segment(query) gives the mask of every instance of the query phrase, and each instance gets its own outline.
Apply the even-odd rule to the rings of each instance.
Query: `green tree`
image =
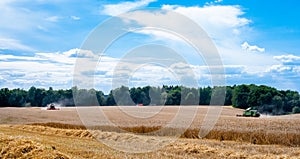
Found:
[[[268,104],[266,105],[272,104],[272,99],[273,97],[271,93],[269,92],[265,93],[267,94],[261,94],[259,98],[258,99],[260,105],[265,105]]]
[[[106,100],[106,105],[109,106],[115,106],[116,104],[116,103],[113,96],[112,90],[111,90]]]
[[[96,91],[96,95],[99,105],[104,106],[106,102],[104,97],[104,93],[101,91]]]
[[[56,100],[58,100],[52,87],[48,87],[50,88],[45,92],[45,96],[42,101],[42,106],[46,106],[48,104],[53,103],[58,101]]]
[[[26,102],[26,100],[27,92],[23,90],[19,89],[15,89],[10,92],[12,92],[8,100],[9,105],[12,106],[20,107],[25,106]]]
[[[292,109],[297,106],[300,106],[299,99],[299,93],[295,91],[288,90],[286,91],[285,92],[284,106],[284,110],[287,112],[292,112]]]
[[[272,112],[274,113],[272,114],[279,115],[283,113],[283,101],[281,97],[277,95],[273,97],[272,100],[272,105],[274,105],[273,110]]]
[[[249,94],[250,91],[248,86],[246,85],[239,85],[234,88],[233,93],[232,103],[234,107],[239,108],[245,109],[249,107],[248,103],[247,102]]]
[[[226,87],[221,86],[217,86],[213,88],[212,91],[211,100],[210,105],[224,105],[226,96]]]
[[[27,101],[30,105],[31,106],[38,106],[36,100],[36,89],[33,85],[28,91],[26,99],[27,99]]]
[[[151,87],[149,91],[150,104],[153,105],[162,105],[164,104],[163,100],[164,102],[162,94],[164,91],[162,88],[158,87]]]
[[[182,87],[181,90],[181,95],[183,98],[181,102],[182,105],[199,105],[199,92],[198,90],[194,88],[190,88]]]
[[[37,88],[35,91],[35,97],[34,102],[35,100],[34,104],[35,102],[36,106],[41,106],[39,107],[43,106],[43,100],[46,95],[46,90],[45,89]]]
[[[192,93],[194,92],[189,92],[184,99],[184,101],[183,105],[195,105],[195,100],[196,102],[195,98],[196,96]]]
[[[297,106],[293,108],[292,111],[294,114],[300,113],[300,107]]]
[[[178,86],[174,86],[176,87],[171,87],[171,88],[168,93],[167,99],[165,105],[180,105],[181,101],[181,88]]]
[[[84,106],[96,106],[100,105],[98,103],[97,95],[96,94],[96,90],[94,89],[88,89],[90,90],[84,89],[78,89],[74,95],[77,98],[73,98],[76,99],[75,103],[77,104],[75,105]]]
[[[224,105],[232,105],[233,90],[233,87],[227,86],[226,89],[226,94],[225,101]]]
[[[209,105],[210,103],[211,98],[212,88],[208,86],[209,87],[200,88],[199,91],[199,98],[200,96],[199,101],[199,105]]]
[[[136,88],[132,87],[134,88],[132,88],[129,90],[131,99],[132,99],[135,104],[137,104],[142,103],[141,96],[140,98],[141,92],[142,91],[140,87]]]
[[[10,106],[9,103],[8,98],[9,100],[10,94],[10,90],[7,88],[2,88],[0,91],[0,108],[2,106],[7,107],[5,106]]]
[[[129,88],[124,86],[119,87],[121,88],[117,88],[113,90],[113,96],[116,103],[116,104],[120,106],[135,105],[135,104],[132,100],[130,96]]]

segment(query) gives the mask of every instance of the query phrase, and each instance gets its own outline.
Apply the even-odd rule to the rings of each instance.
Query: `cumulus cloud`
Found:
[[[76,48],[68,51],[63,52],[45,53],[35,53],[36,57],[45,58],[48,60],[56,62],[65,63],[75,64],[74,63],[76,58],[84,58],[92,60],[98,60],[98,55],[93,53],[93,52],[89,50],[85,50]]]
[[[136,9],[141,7],[146,6],[152,2],[154,2],[157,0],[141,0],[133,2],[126,1],[128,2],[123,2],[116,4],[109,4],[104,6],[104,8],[101,13],[104,14],[112,16],[116,16],[120,14],[128,12],[128,11]]]
[[[286,55],[274,56],[274,59],[279,61],[285,64],[290,65],[300,65],[300,56],[292,55],[293,54],[290,54]]]
[[[0,54],[0,67],[2,70],[0,73],[0,86],[28,88],[33,85],[39,87],[47,87],[52,86],[55,88],[70,88],[76,74],[73,73],[76,59],[86,59],[83,63],[84,65],[77,70],[80,75],[85,77],[75,83],[77,86],[88,86],[103,90],[107,93],[111,88],[114,77],[123,76],[129,77],[129,86],[138,86],[153,85],[155,86],[184,84],[190,86],[195,86],[195,82],[193,85],[193,80],[197,80],[198,84],[204,86],[211,85],[211,79],[224,71],[226,72],[225,77],[230,81],[240,79],[248,80],[253,78],[257,73],[253,74],[248,66],[242,65],[211,66],[214,72],[204,65],[194,65],[186,63],[175,63],[167,67],[151,64],[144,65],[131,63],[133,61],[127,61],[123,66],[133,67],[133,65],[139,65],[134,72],[128,72],[128,68],[124,67],[123,69],[117,70],[114,69],[117,64],[120,63],[120,59],[106,56],[101,57],[100,61],[94,61],[94,56],[90,50],[82,50],[76,48],[64,52],[42,53],[36,53],[36,55],[31,57],[26,56],[6,55]],[[274,66],[264,73],[279,73],[279,74],[291,72],[295,73],[299,73],[300,68],[282,65]],[[96,68],[89,67],[89,64],[96,64]],[[93,79],[95,83],[89,82]]]
[[[83,50],[75,48],[68,51],[62,52],[34,53],[36,54],[33,56],[27,56],[7,54],[0,54],[0,67],[2,71],[0,73],[0,77],[6,79],[0,85],[0,87],[15,87],[28,88],[33,85],[35,86],[42,87],[47,86],[45,87],[53,86],[57,88],[70,88],[71,86],[73,77],[74,65],[77,59],[81,59],[85,60],[86,64],[95,63],[95,56],[91,51],[87,50]],[[107,68],[108,70],[112,68]]]
[[[208,32],[208,34],[214,37],[218,38],[225,33],[237,33],[240,28],[241,27],[245,26],[251,22],[249,19],[241,17],[244,13],[240,7],[238,6],[206,6],[202,7],[196,6],[188,7],[172,5],[164,5],[163,4],[162,9],[171,10],[182,14],[190,18],[200,25],[200,26],[204,28],[204,30]],[[228,32],[223,32],[226,31]]]
[[[284,89],[299,89],[298,82],[298,81],[300,74],[300,56],[298,56],[291,54],[287,54],[289,55],[284,55],[274,56],[274,59],[280,62],[280,64],[276,64],[269,67],[268,66],[265,72],[266,72],[266,77],[270,78],[275,81],[278,85],[278,86],[283,88]]]
[[[244,13],[239,6],[207,6],[201,7],[197,6],[187,7],[175,5],[163,5],[161,9],[173,11],[181,14],[191,19],[199,25],[199,27],[203,28],[209,36],[213,39],[216,44],[220,46],[225,45],[229,45],[231,48],[233,43],[235,43],[234,46],[239,45],[240,35],[241,32],[249,26],[247,25],[251,22],[249,19],[242,17]],[[151,26],[160,22],[160,20],[164,20],[168,18],[172,14],[171,12],[163,13],[154,13],[150,11],[138,11],[134,13],[129,13],[122,16],[125,20],[124,21],[132,20],[141,23],[142,21],[142,26],[146,27]],[[181,20],[173,19],[168,21],[173,28],[178,28],[179,31],[180,29],[190,27],[182,23],[182,18],[181,16]],[[158,31],[149,31],[145,31],[141,33],[146,33],[159,37],[166,37],[166,34],[158,33]],[[239,41],[234,41],[237,39]],[[227,38],[230,37],[230,39]]]
[[[244,53],[240,43],[246,42],[243,38],[247,33],[247,29],[251,30],[248,24],[252,21],[243,17],[244,13],[240,6],[210,6],[198,7],[200,6],[187,7],[175,5],[163,5],[163,9],[174,11],[184,15],[197,23],[206,31],[218,48],[224,67],[222,70],[220,66],[213,67],[214,71],[212,74],[207,67],[199,66],[197,64],[190,66],[198,69],[193,69],[196,75],[196,77],[201,79],[201,82],[205,80],[205,84],[209,84],[211,78],[225,72],[226,77],[230,78],[230,80],[235,82],[240,80],[251,81],[258,77],[266,77],[269,72],[266,72],[266,68],[276,63],[276,60],[269,54],[253,54],[252,52],[264,52],[266,49],[253,45],[249,45],[248,42],[244,43],[246,50],[252,51]],[[138,11],[134,13],[127,13],[122,17],[128,21],[134,21],[139,22],[139,25],[144,26],[146,30],[136,31],[136,33],[147,34],[155,40],[159,39],[170,45],[175,51],[180,47],[182,42],[180,38],[170,32],[162,30],[147,30],[152,28],[154,24],[158,24],[162,19],[166,19],[171,12],[158,13],[153,13],[145,11]],[[184,28],[188,30],[186,23],[179,23],[177,18],[174,20],[169,18],[168,25],[174,26],[176,28]],[[170,38],[172,42],[165,40]],[[189,50],[186,54],[190,54]],[[177,69],[179,71],[185,69]],[[247,58],[244,57],[246,53]],[[171,43],[175,41],[177,43]]]
[[[273,76],[277,76],[278,75],[282,76],[286,78],[294,77],[298,77],[300,74],[300,56],[293,55],[291,54],[287,54],[289,55],[284,55],[274,56],[274,59],[280,62],[280,64],[273,65],[267,68],[266,71],[268,73],[272,73]]]
[[[266,62],[274,64],[273,57],[267,54],[247,54],[248,58],[244,58],[245,54],[242,53],[243,51],[240,45],[244,41],[243,37],[248,36],[247,29],[251,30],[248,24],[252,21],[242,16],[245,14],[240,6],[232,6],[228,5],[224,6],[203,6],[205,7],[195,6],[189,7],[174,5],[163,5],[162,9],[168,10],[179,13],[191,19],[195,22],[202,28],[203,28],[212,40],[218,49],[222,59],[225,64],[235,64],[242,65],[240,64],[254,65],[253,61],[247,59],[256,59],[255,66],[257,63],[261,64]],[[167,44],[177,49],[185,41],[181,40],[179,35],[178,37],[174,34],[164,30],[148,30],[154,26],[159,28],[159,24],[166,19],[168,19],[168,16],[173,15],[172,12],[163,12],[165,13],[146,11],[137,11],[133,13],[128,13],[123,16],[124,21],[135,21],[139,23],[140,27],[146,28],[146,30],[138,31],[135,33],[147,34],[155,40],[163,40],[165,45]],[[168,24],[162,24],[166,25],[174,30],[180,31],[185,30],[189,30],[187,24],[183,22],[185,20],[171,19],[169,18]],[[191,31],[187,40],[192,41],[199,38],[194,36],[196,33]],[[256,50],[263,51],[263,48],[256,47]],[[253,46],[248,45],[249,49],[254,50]],[[191,51],[187,51],[187,54]]]
[[[261,48],[255,45],[249,45],[248,42],[244,42],[241,46],[243,50],[244,50],[252,52],[265,52],[265,48]]]
[[[190,7],[175,5],[163,5],[162,9],[173,11],[185,16],[193,21],[199,25],[208,35],[212,40],[218,49],[223,61],[227,64],[247,64],[254,65],[246,59],[244,57],[243,51],[240,45],[244,41],[243,37],[247,36],[251,36],[248,31],[251,30],[249,25],[252,21],[244,17],[244,13],[241,7],[236,5],[228,5],[216,6],[212,5],[208,6],[190,6]],[[143,21],[144,23],[140,25],[147,27],[158,23],[163,20],[168,18],[171,13],[167,12],[165,14],[155,13],[151,13],[144,11],[139,11],[135,14],[126,14],[123,19],[127,19],[140,22]],[[174,47],[180,46],[183,42],[187,43],[181,39],[174,34],[168,32],[163,30],[143,30],[136,33],[147,34],[155,40],[163,40],[167,44],[169,44]],[[272,56],[267,56],[267,54],[249,54],[247,58],[254,59],[261,59],[255,61],[262,63],[262,61],[273,61]],[[174,28],[172,29],[182,30],[182,28],[189,29],[185,23],[180,23],[179,19],[177,19],[167,21]],[[189,38],[193,37],[194,33],[190,32],[192,34]],[[263,48],[258,48],[261,52]],[[188,39],[186,40],[192,41],[192,39]]]
[[[266,72],[277,73],[289,73],[293,71],[293,68],[291,66],[287,66],[280,64],[278,65],[273,65],[266,70]]]

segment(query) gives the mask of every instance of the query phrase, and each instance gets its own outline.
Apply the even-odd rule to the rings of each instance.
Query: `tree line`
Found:
[[[135,105],[139,104],[144,105],[203,105],[216,104],[211,102],[216,99],[220,98],[221,105],[231,105],[234,107],[244,109],[252,107],[262,113],[278,115],[293,113],[300,113],[300,96],[297,91],[285,90],[278,90],[272,87],[261,85],[260,86],[252,84],[248,85],[242,84],[244,85],[217,87],[219,86],[212,87],[190,88],[182,86],[175,86],[149,87],[151,86],[129,88],[124,86],[111,90],[107,96],[101,91],[93,89],[80,89],[76,87],[64,90],[55,90],[51,87],[47,89],[32,87],[28,90],[20,89],[14,89],[2,88],[0,91],[0,107],[19,107],[32,106],[43,107],[50,103],[55,103],[64,106],[73,106],[77,105],[84,106],[95,106],[99,105],[103,106],[126,105]]]

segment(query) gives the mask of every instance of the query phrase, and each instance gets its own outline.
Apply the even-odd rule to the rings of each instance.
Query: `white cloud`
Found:
[[[279,64],[281,65],[273,65],[266,70],[266,72],[275,73],[283,73],[292,72],[293,68],[291,66],[287,66],[283,65]]]
[[[37,25],[37,28],[42,31],[46,32],[50,31],[49,30],[41,25]]]
[[[267,68],[265,72],[266,76],[267,77],[276,82],[278,87],[285,89],[294,89],[292,90],[299,89],[299,86],[298,81],[300,74],[300,56],[289,54],[290,55],[286,55],[274,56],[274,59],[279,61],[281,63],[279,64],[273,65]]]
[[[197,6],[191,7],[186,7],[175,5],[163,5],[162,9],[170,10],[181,14],[191,19],[205,30],[216,46],[222,59],[225,64],[234,64],[241,65],[241,64],[253,66],[254,65],[265,65],[274,64],[275,59],[267,53],[265,54],[251,54],[242,50],[240,44],[245,41],[243,37],[251,36],[249,24],[252,22],[249,19],[242,17],[244,13],[239,6],[207,6],[201,7]],[[174,30],[180,31],[184,29],[188,30],[189,29],[186,23],[181,22],[185,20],[171,19],[167,17],[173,14],[169,11],[164,13],[147,11],[137,11],[133,13],[128,13],[121,16],[124,18],[124,22],[135,21],[139,23],[142,27],[146,28],[145,30],[137,31],[137,33],[147,34],[153,37],[154,41],[159,39],[170,45],[174,48],[181,46],[182,40],[180,41],[178,37],[174,34],[164,30],[151,30],[151,27],[160,27],[160,25],[171,28]],[[265,49],[248,45],[249,49],[254,50],[262,51]],[[194,36],[195,34],[191,31],[188,38],[192,37],[196,39],[186,39],[192,41],[199,38]],[[163,23],[167,18],[168,19],[167,24]],[[174,43],[174,38],[177,43]]]
[[[44,59],[46,59],[49,61],[60,63],[69,64],[74,64],[76,59],[79,58],[81,59],[93,61],[94,60],[98,60],[98,56],[91,51],[89,50],[84,50],[76,48],[65,52],[44,53],[36,53],[36,57]]]
[[[172,40],[184,42],[183,39],[176,35],[176,34],[168,32],[163,30],[153,29],[154,28],[150,29],[150,28],[148,29],[146,28],[142,30],[132,31],[133,32],[141,34],[149,35],[153,36],[154,40]]]
[[[222,39],[227,38],[229,37],[225,35],[238,33],[241,28],[248,25],[251,21],[249,19],[241,17],[244,13],[240,7],[238,6],[207,6],[201,7],[195,6],[191,7],[187,7],[172,5],[164,5],[163,4],[162,9],[171,10],[182,14],[190,18],[200,25],[210,36],[216,39]]]
[[[0,77],[6,79],[0,85],[0,86],[11,87],[16,88],[14,87],[28,88],[33,85],[38,86],[46,87],[53,86],[57,88],[70,88],[72,83],[73,77],[74,65],[77,59],[81,59],[85,61],[86,66],[90,63],[96,63],[95,59],[97,56],[92,54],[92,52],[87,50],[71,49],[71,50],[64,52],[36,53],[35,56],[20,56],[8,54],[0,54],[0,67],[2,71],[0,73]],[[111,69],[108,65],[107,70]]]
[[[251,29],[249,25],[251,20],[243,17],[244,12],[242,10],[239,6],[207,6],[201,7],[197,6],[191,7],[187,7],[172,5],[164,5],[162,8],[180,13],[191,19],[202,27],[208,34],[216,45],[220,54],[222,61],[224,65],[225,75],[229,79],[229,83],[233,84],[237,82],[243,83],[243,81],[253,83],[260,82],[266,84],[274,72],[268,71],[268,68],[278,63],[274,57],[269,53],[260,54],[255,52],[265,52],[265,49],[255,45],[251,45],[245,41],[244,37],[251,36]],[[128,13],[123,16],[125,22],[129,22],[131,21],[138,22],[140,26],[145,27],[145,30],[134,31],[137,33],[147,34],[155,40],[163,40],[167,43],[172,43],[165,39],[175,40],[177,45],[173,45],[172,49],[176,50],[182,42],[175,34],[162,30],[151,30],[151,27],[159,26],[160,24],[164,26],[169,26],[170,25],[181,29],[189,27],[185,24],[178,23],[178,19],[174,20],[169,18],[166,24],[160,22],[168,17],[169,12],[160,13],[158,12],[153,13],[145,11],[138,11],[133,13]],[[197,69],[193,69],[197,77],[206,82],[206,84],[210,82],[211,75],[207,67],[199,66],[195,63],[192,67]],[[243,43],[244,51],[241,46]],[[282,69],[288,69],[287,67]]]
[[[129,83],[130,86],[142,86],[149,85],[160,86],[164,84],[168,85],[173,84],[183,84],[179,82],[187,84],[191,83],[194,77],[199,80],[198,82],[199,86],[203,86],[211,85],[211,79],[220,72],[212,73],[206,65],[196,65],[181,63],[175,63],[166,69],[162,66],[148,64],[144,65],[138,64],[132,64],[133,61],[126,61],[126,63],[122,64],[123,68],[115,72],[115,67],[120,61],[120,59],[106,56],[101,57],[100,61],[93,61],[97,56],[93,55],[91,51],[87,50],[81,50],[76,48],[65,52],[39,53],[32,57],[9,55],[4,55],[0,54],[0,67],[2,70],[0,73],[0,86],[28,88],[33,85],[40,87],[47,87],[52,86],[55,88],[71,88],[73,79],[77,75],[73,73],[76,59],[83,59],[83,65],[79,67],[77,71],[84,78],[79,78],[81,81],[73,83],[79,86],[91,86],[103,90],[107,93],[112,85],[112,77],[123,76],[130,76]],[[214,66],[210,67],[216,71],[223,69],[226,73],[225,75],[230,85],[233,80],[239,81],[240,79],[251,81],[250,79],[261,77],[260,78],[277,75],[285,75],[292,76],[299,75],[300,71],[300,66],[287,66],[282,64],[280,65],[274,65],[268,68],[264,66],[257,68],[245,65],[234,65]],[[132,65],[141,65],[133,72],[129,72],[128,68],[137,67]],[[94,85],[90,85],[91,80],[97,81]],[[98,66],[95,68],[91,68],[92,65]],[[281,59],[283,58],[276,57],[276,59]]]
[[[77,16],[71,16],[71,19],[74,20],[80,20],[81,18]]]
[[[265,48],[261,48],[255,45],[249,45],[248,42],[244,42],[241,46],[243,50],[244,50],[252,52],[265,52]]]
[[[206,2],[205,5],[211,5],[223,2],[223,0],[214,0],[216,1]]]
[[[20,41],[14,39],[8,38],[1,38],[0,36],[0,49],[15,50],[30,51],[34,51],[34,49],[21,43]]]
[[[271,65],[270,67],[267,67],[265,72],[271,74],[272,76],[272,77],[276,78],[278,77],[286,79],[292,78],[292,79],[296,77],[297,78],[299,77],[300,73],[300,56],[293,55],[291,54],[287,54],[289,55],[284,55],[274,56],[274,59],[280,62],[280,64]]]
[[[37,61],[41,61],[46,60],[41,58],[36,57],[24,56],[20,56],[8,55],[4,55],[0,54],[0,60],[5,61],[19,60],[26,61],[35,61],[33,60]]]
[[[48,17],[44,20],[51,22],[58,22],[60,18],[61,20],[61,17],[57,16],[51,16],[49,17]]]
[[[297,55],[288,54],[290,55],[286,55],[274,56],[274,59],[279,61],[285,64],[289,64],[292,65],[296,64],[300,65],[300,56],[295,56]]]
[[[123,2],[116,4],[109,4],[104,6],[104,8],[101,13],[104,14],[114,16],[121,15],[119,14],[125,13],[132,10],[145,6],[146,6],[152,2],[154,2],[157,0],[140,0],[138,1],[132,2],[126,1],[128,2]]]
[[[192,20],[198,24],[208,35],[213,41],[216,45],[223,59],[230,59],[230,62],[234,61],[239,64],[243,64],[242,62],[246,61],[243,54],[243,51],[240,46],[243,40],[243,37],[251,36],[247,31],[251,30],[248,24],[250,24],[251,20],[243,17],[244,13],[240,6],[207,6],[201,7],[197,6],[187,7],[175,5],[163,5],[162,9],[173,11],[181,14]],[[149,26],[153,26],[153,24],[162,23],[160,22],[168,18],[168,12],[164,14],[158,13],[153,13],[144,11],[138,11],[136,15],[128,13],[129,14],[123,15],[124,19],[134,20],[138,22],[144,22],[142,26],[148,27]],[[155,30],[156,31],[144,30],[139,33],[147,34],[153,36],[154,40],[161,39],[168,43],[167,39],[175,40],[180,41],[173,35],[171,35],[167,32]],[[170,19],[168,22],[170,26],[172,26],[173,30],[182,30],[183,28],[188,29],[189,26],[183,23],[183,24],[177,19]],[[260,57],[259,58],[272,58],[272,57]],[[255,56],[255,58],[258,58],[256,55],[248,55],[251,56]],[[236,58],[231,58],[234,56]]]

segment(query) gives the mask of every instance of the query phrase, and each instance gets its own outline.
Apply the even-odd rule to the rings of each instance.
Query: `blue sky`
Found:
[[[48,88],[50,85],[56,89],[65,89],[73,86],[74,66],[76,59],[84,59],[88,62],[92,62],[91,58],[97,57],[93,51],[80,49],[82,45],[93,29],[98,27],[104,22],[113,16],[132,10],[143,9],[151,7],[170,10],[186,16],[203,28],[216,45],[223,63],[227,85],[246,83],[251,83],[269,85],[281,89],[287,89],[300,90],[300,86],[298,81],[300,73],[300,22],[297,18],[300,14],[299,6],[300,2],[293,0],[282,1],[278,0],[268,1],[250,0],[180,1],[152,0],[118,1],[92,0],[87,2],[76,0],[1,0],[0,5],[0,87],[17,88],[27,89],[32,86]],[[199,86],[210,85],[211,76],[204,61],[190,46],[173,36],[162,32],[142,30],[138,32],[132,32],[121,38],[109,47],[97,65],[97,70],[82,69],[82,74],[91,73],[96,82],[93,87],[107,92],[112,87],[113,69],[124,55],[135,47],[147,43],[161,44],[177,50],[188,62],[198,80]],[[154,65],[147,65],[136,70],[128,84],[134,86],[172,84],[181,84],[170,69]],[[174,68],[186,68],[178,63],[174,63]]]

